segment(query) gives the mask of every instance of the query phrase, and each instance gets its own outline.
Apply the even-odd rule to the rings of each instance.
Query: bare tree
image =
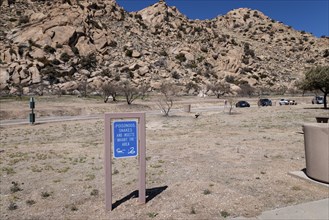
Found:
[[[251,97],[255,90],[254,88],[249,85],[251,84],[245,83],[240,85],[239,95],[243,96],[247,96]]]
[[[44,94],[45,85],[43,84],[31,84],[29,87],[29,89],[30,93],[41,96],[45,95]]]
[[[228,99],[229,107],[229,113],[231,116],[233,108],[235,104],[235,99],[234,98],[230,98]]]
[[[81,80],[78,86],[78,89],[82,97],[87,97],[89,86],[88,87],[87,77],[84,77],[82,81]]]
[[[133,101],[140,97],[140,92],[137,88],[132,86],[130,81],[123,81],[125,82],[121,83],[120,88],[121,91],[125,97],[128,105],[132,104]]]
[[[139,89],[141,95],[141,99],[144,100],[146,95],[147,95],[148,90],[150,86],[149,84],[143,84]]]
[[[275,92],[279,95],[283,95],[288,91],[288,87],[284,85],[281,85],[277,88],[276,88]]]
[[[14,87],[16,87],[16,92],[15,92],[19,98],[21,100],[24,93],[23,85],[20,83],[16,83],[18,84],[14,84]]]
[[[169,116],[169,113],[172,107],[174,102],[174,98],[176,91],[173,85],[174,84],[166,83],[165,82],[161,84],[160,89],[162,96],[158,101],[158,103],[157,103],[161,111],[163,112],[165,116]]]
[[[217,98],[220,98],[220,96],[224,96],[223,95],[231,93],[230,85],[228,83],[222,82],[217,82],[213,84],[208,84],[207,87],[208,92],[210,90],[215,94]]]
[[[113,102],[117,101],[116,100],[116,98],[118,87],[111,83],[104,83],[102,87],[102,91],[104,100],[104,103],[106,103],[111,95]]]

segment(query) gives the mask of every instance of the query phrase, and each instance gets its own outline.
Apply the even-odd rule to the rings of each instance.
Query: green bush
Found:
[[[185,54],[184,53],[180,53],[176,55],[175,58],[181,62],[185,62],[186,60]]]
[[[47,53],[49,53],[54,54],[56,51],[57,50],[52,47],[48,45],[47,45],[42,49]]]
[[[60,59],[61,60],[64,62],[68,62],[70,60],[70,56],[65,52],[61,54]]]

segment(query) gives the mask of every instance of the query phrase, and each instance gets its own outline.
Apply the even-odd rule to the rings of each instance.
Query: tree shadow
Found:
[[[160,186],[162,187],[157,187],[149,189],[146,189],[146,203],[150,201],[158,195],[168,188],[168,186]],[[112,211],[120,205],[129,200],[134,198],[138,198],[138,190],[135,190],[128,195],[119,200],[112,204]]]
[[[317,106],[313,107],[304,107],[304,109],[313,110],[311,109],[316,110],[329,110],[329,108],[319,107],[315,107]]]

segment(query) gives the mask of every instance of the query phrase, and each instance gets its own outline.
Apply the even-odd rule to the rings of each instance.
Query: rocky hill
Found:
[[[128,13],[113,0],[63,0],[59,1],[41,0],[0,0],[0,11],[2,18],[0,22],[0,86],[1,94],[14,94],[20,91],[28,94],[32,92],[51,93],[57,90],[67,93],[75,93],[84,82],[92,91],[101,91],[102,84],[111,83],[116,84],[128,79],[135,87],[147,86],[150,91],[158,89],[163,80],[181,86],[183,92],[196,94],[198,88],[204,88],[209,84],[221,81],[229,83],[232,89],[238,89],[244,84],[260,90],[265,88],[275,90],[284,88],[293,89],[295,81],[301,78],[306,68],[329,63],[329,37],[318,38],[309,33],[297,31],[283,23],[273,20],[259,11],[246,8],[236,9],[210,20],[191,20],[179,12],[177,8],[168,6],[163,0],[140,11]]]

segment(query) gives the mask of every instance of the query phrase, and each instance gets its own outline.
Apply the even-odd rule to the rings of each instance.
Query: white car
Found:
[[[284,99],[280,99],[279,104],[282,105],[289,105],[289,100]]]
[[[297,102],[294,100],[284,99],[280,99],[279,104],[282,105],[297,105]]]

